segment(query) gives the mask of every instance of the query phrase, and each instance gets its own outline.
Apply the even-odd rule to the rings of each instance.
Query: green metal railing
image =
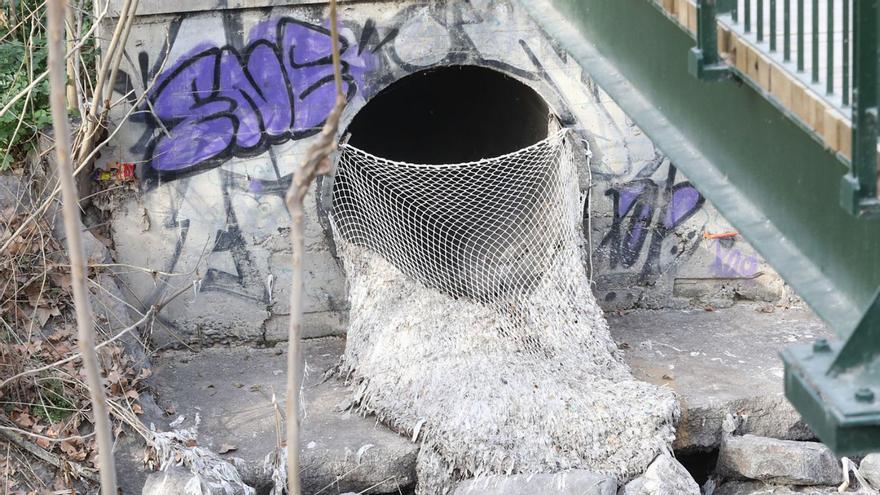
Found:
[[[809,6],[803,0],[797,0],[793,19],[790,0],[738,0],[727,7],[732,28],[786,69],[803,78],[810,89],[825,96],[827,101],[851,116],[852,157],[849,171],[842,178],[841,204],[857,216],[878,216],[878,87],[880,72],[878,0],[812,0]],[[839,344],[826,341],[791,346],[782,352],[785,369],[785,388],[787,396],[821,439],[841,454],[862,453],[880,446],[880,408],[876,394],[880,394],[880,291],[878,288],[870,305],[852,331]],[[698,17],[697,48],[692,49],[690,60],[712,61],[711,69],[690,62],[690,72],[705,80],[718,80],[717,75],[727,71],[716,51],[718,0],[698,0]],[[782,19],[782,34],[777,23],[780,12]],[[792,61],[792,44],[797,48]],[[769,17],[769,30],[765,30],[765,22]],[[778,52],[781,37],[782,53]]]
[[[741,28],[744,34],[753,36],[756,44],[764,48],[771,54],[779,54],[784,63],[793,63],[796,73],[809,77],[809,83],[823,86],[825,95],[838,97],[841,106],[849,106],[851,99],[851,85],[850,68],[852,57],[852,0],[810,0],[809,4],[804,0],[739,0],[731,4],[730,15],[734,24],[739,24],[739,18],[743,17]],[[792,45],[796,47],[792,61]],[[809,61],[809,71],[805,70]],[[713,3],[701,1],[700,4]],[[779,51],[780,40],[782,47]]]
[[[769,80],[743,77],[745,84],[707,83],[702,79],[717,77],[719,60],[707,33],[715,34],[715,23],[702,21],[696,51],[690,31],[671,19],[670,3],[653,0],[518,0],[530,14],[650,138],[827,323],[840,335],[839,341],[800,344],[784,350],[785,393],[814,431],[840,455],[880,451],[880,225],[840,209],[836,185],[844,174],[851,179],[855,210],[863,214],[874,197],[876,142],[878,0],[850,0],[846,17],[842,1],[832,4],[833,22],[842,31],[831,38],[838,50],[832,56],[833,95],[828,95],[827,65],[817,71],[821,83],[813,84],[813,44],[807,29],[815,23],[808,15],[798,16],[800,6],[814,8],[813,1],[763,1],[764,14],[758,15],[756,0],[748,11],[749,33],[745,33],[745,2],[699,1],[699,6],[716,10],[721,25],[742,40],[771,60]],[[817,99],[837,99],[842,112],[852,112],[855,140],[853,163],[826,145],[827,140],[790,108],[807,99],[812,110]],[[802,77],[811,91],[783,101],[784,92],[774,92],[774,79],[782,69],[786,78]],[[846,56],[842,52],[844,16],[848,23],[849,71],[842,71]],[[819,3],[821,25],[827,29],[827,3]],[[843,103],[844,74],[848,73],[849,101]],[[827,45],[818,46],[820,62],[827,58]],[[758,24],[767,23],[758,43]],[[727,68],[728,75],[744,75]],[[768,8],[776,6],[775,18]],[[711,13],[701,9],[700,18]]]
[[[718,58],[716,42],[716,14],[728,14],[724,19],[735,31],[763,51],[775,62],[798,78],[808,87],[852,120],[852,153],[850,172],[843,177],[840,192],[842,206],[857,216],[877,216],[880,212],[878,197],[878,127],[877,123],[878,103],[878,0],[698,0],[698,13],[697,55],[691,54],[692,73],[705,80],[718,80],[726,77],[726,70]],[[692,61],[702,59],[707,67],[712,60],[711,69],[704,69]]]

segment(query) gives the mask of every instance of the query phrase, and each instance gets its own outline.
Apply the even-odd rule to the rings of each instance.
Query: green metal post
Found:
[[[812,65],[811,70],[813,83],[819,83],[819,4],[819,0],[812,0],[812,30],[811,34],[812,44]]]
[[[842,90],[841,88],[842,104],[847,107],[850,103],[850,35],[849,30],[850,28],[849,9],[850,0],[843,0],[843,4],[842,21],[843,25],[842,56],[842,64],[843,68],[842,77]]]
[[[833,41],[834,25],[834,2],[828,2],[827,7],[826,19],[827,23],[826,42],[827,42],[826,51],[826,93],[831,96],[834,92],[834,48],[835,46]]]
[[[751,0],[744,0],[744,30],[746,34],[751,32]]]
[[[802,73],[805,69],[805,54],[804,37],[805,21],[804,14],[805,16],[804,0],[797,0],[797,12],[798,16],[797,21],[797,71]]]
[[[757,42],[759,43],[763,42],[764,38],[764,4],[763,0],[757,0]]]
[[[784,61],[789,62],[791,57],[791,23],[790,0],[784,0],[783,13],[783,20],[784,24],[783,33],[783,51]]]
[[[688,69],[690,73],[701,80],[716,81],[729,78],[730,74],[729,68],[719,56],[717,46],[717,23],[716,0],[699,0],[697,4],[697,46],[690,50],[688,60]]]
[[[852,147],[853,153],[850,172],[843,177],[841,188],[841,203],[844,208],[857,215],[877,214],[880,210],[880,202],[877,197],[877,187],[878,171],[877,167],[878,111],[878,51],[878,0],[860,0],[855,2],[853,14],[854,24],[853,84],[852,113]]]
[[[776,0],[770,0],[770,51],[774,53],[777,49],[777,4]]]

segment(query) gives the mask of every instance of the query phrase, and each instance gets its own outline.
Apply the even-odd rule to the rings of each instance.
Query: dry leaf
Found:
[[[29,414],[25,412],[18,412],[16,415],[16,411],[13,411],[11,418],[19,427],[24,428],[30,428],[36,423]]]

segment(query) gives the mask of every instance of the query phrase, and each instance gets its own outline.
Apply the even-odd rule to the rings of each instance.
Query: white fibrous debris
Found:
[[[530,473],[585,469],[614,475],[624,481],[640,473],[672,442],[678,409],[672,391],[636,380],[620,357],[586,275],[581,225],[583,200],[577,188],[577,174],[564,131],[519,152],[494,159],[455,165],[416,165],[392,162],[344,145],[340,158],[332,219],[350,287],[351,314],[342,372],[351,381],[360,410],[376,414],[381,421],[423,443],[418,464],[419,493],[442,493],[457,478],[506,473]]]
[[[187,468],[198,478],[198,483],[192,482],[186,486],[187,495],[255,495],[255,490],[244,482],[236,468],[230,463],[222,459],[215,453],[208,449],[198,447],[196,442],[199,419],[198,413],[195,418],[195,423],[193,427],[163,432],[151,432],[150,446],[155,450],[155,456],[159,464],[160,469],[165,470],[172,466],[182,466]]]

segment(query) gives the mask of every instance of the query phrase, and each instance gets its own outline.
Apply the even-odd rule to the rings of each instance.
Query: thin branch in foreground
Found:
[[[292,182],[286,196],[286,203],[291,216],[292,272],[292,284],[290,302],[289,346],[287,364],[288,373],[286,410],[287,475],[289,495],[300,495],[301,491],[299,452],[299,397],[302,379],[302,361],[300,340],[302,332],[303,304],[303,273],[302,260],[304,249],[304,226],[305,222],[304,199],[312,183],[318,175],[329,173],[332,167],[330,156],[337,148],[336,137],[340,117],[346,101],[342,91],[342,84],[338,34],[336,0],[330,0],[330,22],[332,49],[332,57],[336,90],[336,102],[315,142],[308,149],[305,162],[295,170]]]
[[[117,495],[115,464],[112,449],[112,435],[105,393],[94,342],[94,329],[86,280],[86,266],[83,246],[79,227],[78,194],[74,181],[71,157],[71,140],[66,101],[65,76],[64,26],[66,2],[62,0],[50,0],[48,4],[48,36],[50,95],[58,174],[62,195],[62,210],[71,266],[71,279],[78,330],[78,344],[83,354],[82,358],[92,405],[98,452],[98,462],[102,495]]]

